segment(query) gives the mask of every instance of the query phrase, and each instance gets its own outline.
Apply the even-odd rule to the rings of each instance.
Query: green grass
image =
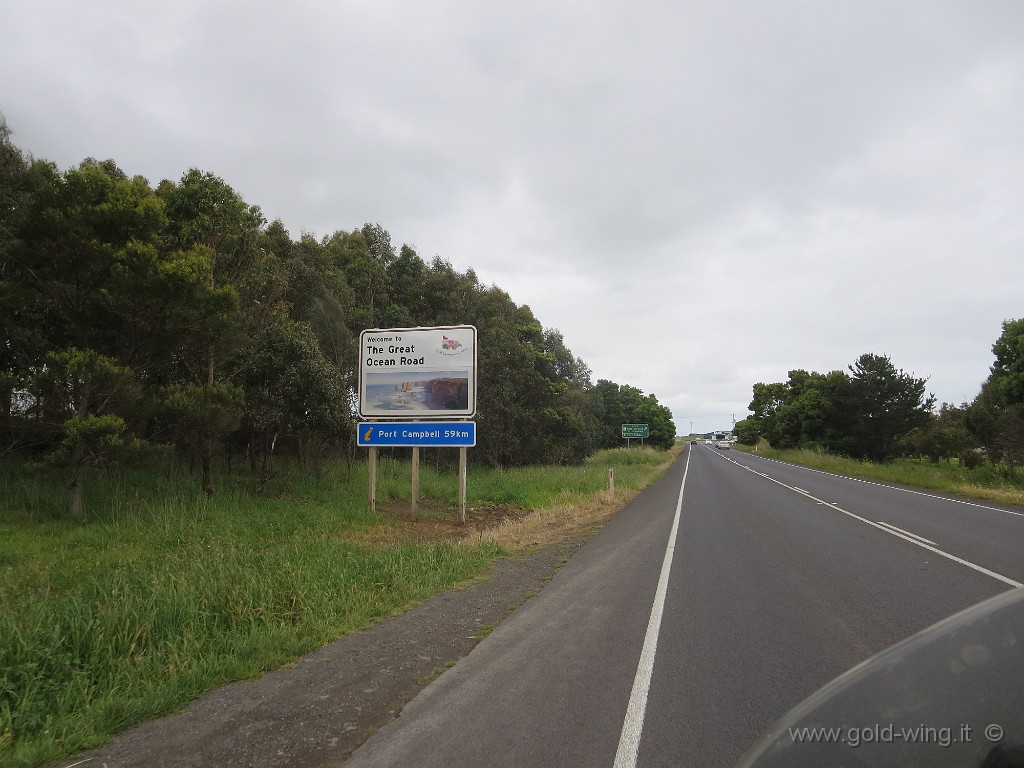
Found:
[[[198,491],[198,479],[183,467],[163,465],[158,471],[129,470],[89,478],[86,520],[64,520],[65,494],[59,477],[44,471],[28,472],[12,461],[0,461],[0,767],[40,766],[101,743],[128,726],[174,710],[218,684],[257,675],[476,575],[503,552],[491,543],[419,542],[372,545],[362,533],[395,523],[368,515],[366,465],[328,469],[316,477],[283,468],[260,497],[250,476],[220,475],[217,495],[209,500]],[[468,481],[470,505],[519,505],[533,510],[557,503],[568,494],[591,494],[607,489],[607,467],[615,465],[617,487],[638,488],[653,478],[666,453],[636,450],[602,453],[581,467],[508,470],[471,469]],[[378,499],[410,498],[409,461],[384,460],[379,464]],[[422,467],[421,496],[456,502],[457,478]]]
[[[850,459],[812,450],[775,450],[762,441],[755,450],[759,455],[842,475],[1008,503],[1024,505],[1024,474],[1019,470],[987,464],[971,469],[960,466],[956,461],[936,463],[923,459],[899,459],[885,465]],[[737,446],[753,453],[753,448]]]
[[[473,505],[496,505],[519,506],[531,510],[544,508],[564,500],[567,496],[585,496],[608,489],[608,468],[614,468],[616,488],[625,490],[641,488],[652,479],[652,470],[666,461],[666,452],[650,449],[620,449],[599,452],[581,466],[562,467],[558,466],[508,469],[473,469],[467,480],[469,503]]]

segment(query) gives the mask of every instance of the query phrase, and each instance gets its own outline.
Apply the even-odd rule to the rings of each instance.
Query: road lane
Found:
[[[856,521],[813,500],[725,461],[713,449],[697,448],[692,459],[673,568],[673,588],[669,590],[638,764],[643,768],[658,766],[731,766],[763,730],[799,701],[855,664],[944,617],[1006,589],[1006,585]]]
[[[507,766],[530,767],[611,765],[618,743],[686,462],[678,460],[665,475],[608,523],[559,572],[549,585],[504,622],[468,656],[430,685],[403,710],[401,717],[369,740],[349,758],[345,767],[374,766]]]
[[[769,469],[806,492],[800,493],[743,468],[743,463],[764,472],[770,463],[736,452],[736,461],[704,447],[690,447],[661,480],[636,499],[582,548],[539,595],[505,621],[467,657],[435,681],[404,709],[401,717],[368,741],[345,766],[612,766],[623,727],[677,503],[680,519],[637,754],[637,766],[731,766],[766,727],[809,694],[860,661],[948,615],[1006,589],[1007,585],[822,504],[805,491],[881,517],[889,524],[923,527],[923,520],[942,519],[951,540],[976,539],[977,559],[987,562],[985,522],[1009,536],[1014,532],[989,510],[964,521],[953,513],[926,511],[933,501],[915,498],[919,511],[905,511],[891,489],[866,490],[863,483],[798,472],[780,464]],[[679,491],[685,469],[687,479],[681,502]],[[971,536],[955,533],[966,524]],[[996,558],[1005,558],[995,541]]]
[[[927,539],[940,549],[989,569],[1019,583],[1024,583],[1024,508],[969,499],[839,476],[735,451],[728,459],[784,483],[801,488],[813,495],[873,521],[883,523]]]

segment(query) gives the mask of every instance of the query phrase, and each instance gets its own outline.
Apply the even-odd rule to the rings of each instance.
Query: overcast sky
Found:
[[[845,368],[864,352],[889,355],[896,366],[924,378],[941,402],[972,400],[986,377],[1003,320],[1024,317],[1024,3],[1019,0],[430,0],[169,0],[21,0],[0,6],[0,104],[17,146],[66,170],[87,157],[112,158],[130,175],[177,180],[192,166],[218,175],[271,220],[280,218],[295,239],[378,223],[428,261],[437,255],[530,306],[543,326],[562,330],[567,346],[599,377],[638,387],[672,409],[680,433],[726,428],[746,415],[754,383],[784,381],[793,368],[824,372]]]

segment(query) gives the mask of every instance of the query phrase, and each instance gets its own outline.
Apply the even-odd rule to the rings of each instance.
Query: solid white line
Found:
[[[690,456],[688,452],[671,531],[669,537],[645,638],[614,762],[614,768],[635,768],[645,715],[647,702],[671,567],[681,514],[681,509]]]
[[[923,537],[905,530],[889,523],[882,521],[876,521],[881,525],[894,530],[928,544],[936,545],[936,542],[927,539]]]

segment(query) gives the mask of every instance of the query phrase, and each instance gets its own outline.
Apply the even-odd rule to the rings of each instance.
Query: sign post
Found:
[[[467,474],[467,451],[466,447],[460,447],[459,452],[459,523],[464,525],[466,518]]]
[[[419,473],[420,467],[420,450],[418,446],[412,446],[411,473],[411,515],[412,519],[416,519],[417,515],[417,506],[420,482],[420,477]]]
[[[416,518],[419,488],[419,447],[456,447],[460,448],[459,491],[459,520],[465,522],[466,494],[466,448],[476,445],[476,423],[468,420],[476,414],[476,327],[451,326],[364,330],[360,335],[359,401],[358,412],[364,418],[374,420],[357,424],[357,445],[368,447],[370,452],[370,509],[375,512],[377,446],[412,447],[412,485],[411,517]]]
[[[371,447],[369,451],[368,461],[369,477],[368,487],[369,495],[369,506],[371,515],[376,515],[376,492],[377,470],[377,447]]]

